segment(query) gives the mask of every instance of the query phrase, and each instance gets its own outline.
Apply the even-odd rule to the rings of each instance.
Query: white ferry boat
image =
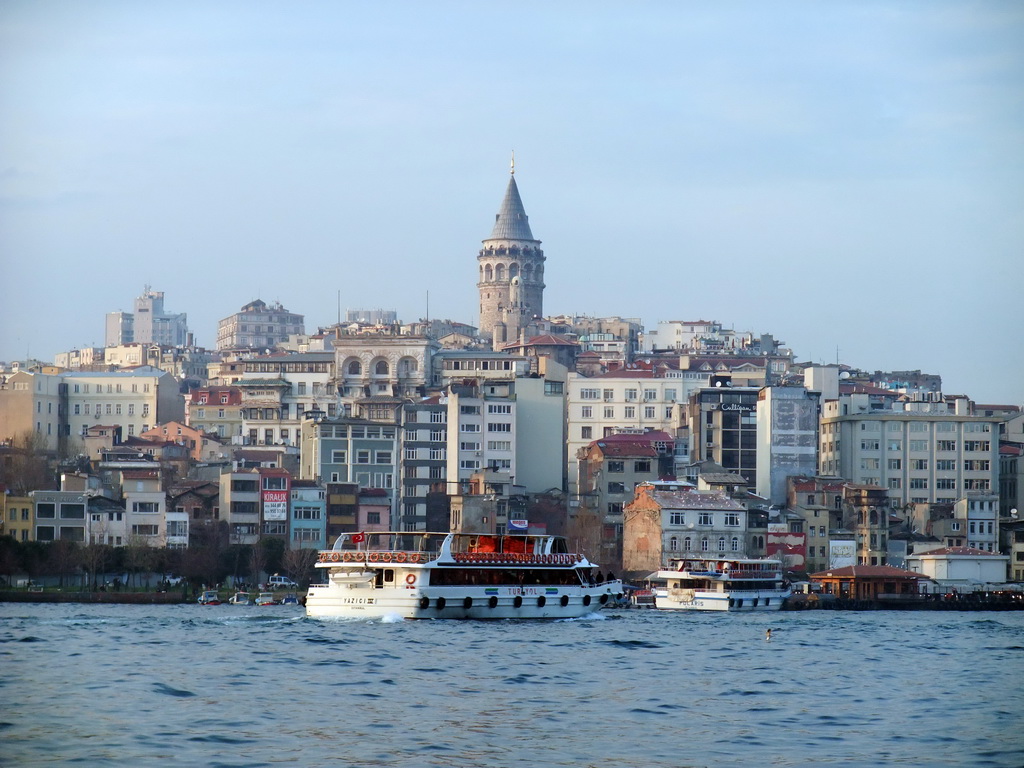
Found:
[[[671,569],[657,571],[650,579],[667,582],[666,589],[656,591],[656,608],[668,610],[723,611],[779,611],[784,601],[792,592],[784,578],[781,561],[764,559],[691,559],[671,560]]]
[[[394,615],[412,619],[555,619],[580,617],[600,609],[624,592],[621,580],[603,576],[583,555],[568,552],[564,538],[550,535],[378,532],[340,535],[331,550],[320,551],[316,568],[326,571],[326,583],[310,585],[305,604],[308,617],[379,617]]]

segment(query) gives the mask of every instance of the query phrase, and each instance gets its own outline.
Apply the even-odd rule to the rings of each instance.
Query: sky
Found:
[[[307,331],[333,323],[345,309],[394,309],[405,322],[427,316],[477,322],[476,256],[504,196],[512,150],[523,203],[547,257],[544,313],[637,317],[650,329],[660,320],[710,320],[784,340],[799,361],[841,362],[870,371],[919,369],[943,375],[944,390],[990,403],[1024,404],[1024,265],[1024,5],[1017,2],[448,2],[4,1],[0,13],[0,360],[51,359],[56,352],[103,343],[105,313],[129,310],[146,285],[164,293],[166,311],[186,313],[198,344],[215,347],[217,322],[257,297],[305,315]]]

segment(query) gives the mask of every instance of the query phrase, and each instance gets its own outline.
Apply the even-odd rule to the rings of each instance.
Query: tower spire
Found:
[[[514,150],[512,150],[511,157],[510,174],[514,176],[515,170],[515,159]]]

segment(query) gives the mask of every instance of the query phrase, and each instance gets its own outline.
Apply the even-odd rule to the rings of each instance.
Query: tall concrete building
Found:
[[[771,504],[784,505],[787,500],[787,478],[791,476],[814,476],[818,466],[819,394],[800,387],[766,387],[759,392],[756,412],[757,444],[756,464],[757,494],[768,499]]]
[[[106,318],[105,339],[105,346],[110,347],[128,343],[157,344],[172,346],[184,346],[189,344],[187,322],[187,317],[185,313],[176,314],[164,312],[164,293],[155,291],[146,286],[142,296],[135,298],[133,313],[121,312],[108,313]]]
[[[491,337],[495,346],[516,340],[533,318],[543,316],[543,278],[545,256],[539,246],[541,242],[533,236],[515,180],[513,163],[510,180],[490,237],[482,241],[483,246],[478,255],[479,276],[478,283],[480,302],[480,334]]]
[[[304,335],[304,315],[289,312],[279,302],[269,305],[258,299],[241,308],[241,310],[218,322],[217,350],[264,347],[270,349],[288,341],[290,335]]]

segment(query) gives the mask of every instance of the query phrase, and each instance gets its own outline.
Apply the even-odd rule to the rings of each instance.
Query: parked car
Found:
[[[293,589],[298,588],[298,584],[288,577],[276,574],[270,577],[266,585],[267,589],[275,590],[284,589]]]

